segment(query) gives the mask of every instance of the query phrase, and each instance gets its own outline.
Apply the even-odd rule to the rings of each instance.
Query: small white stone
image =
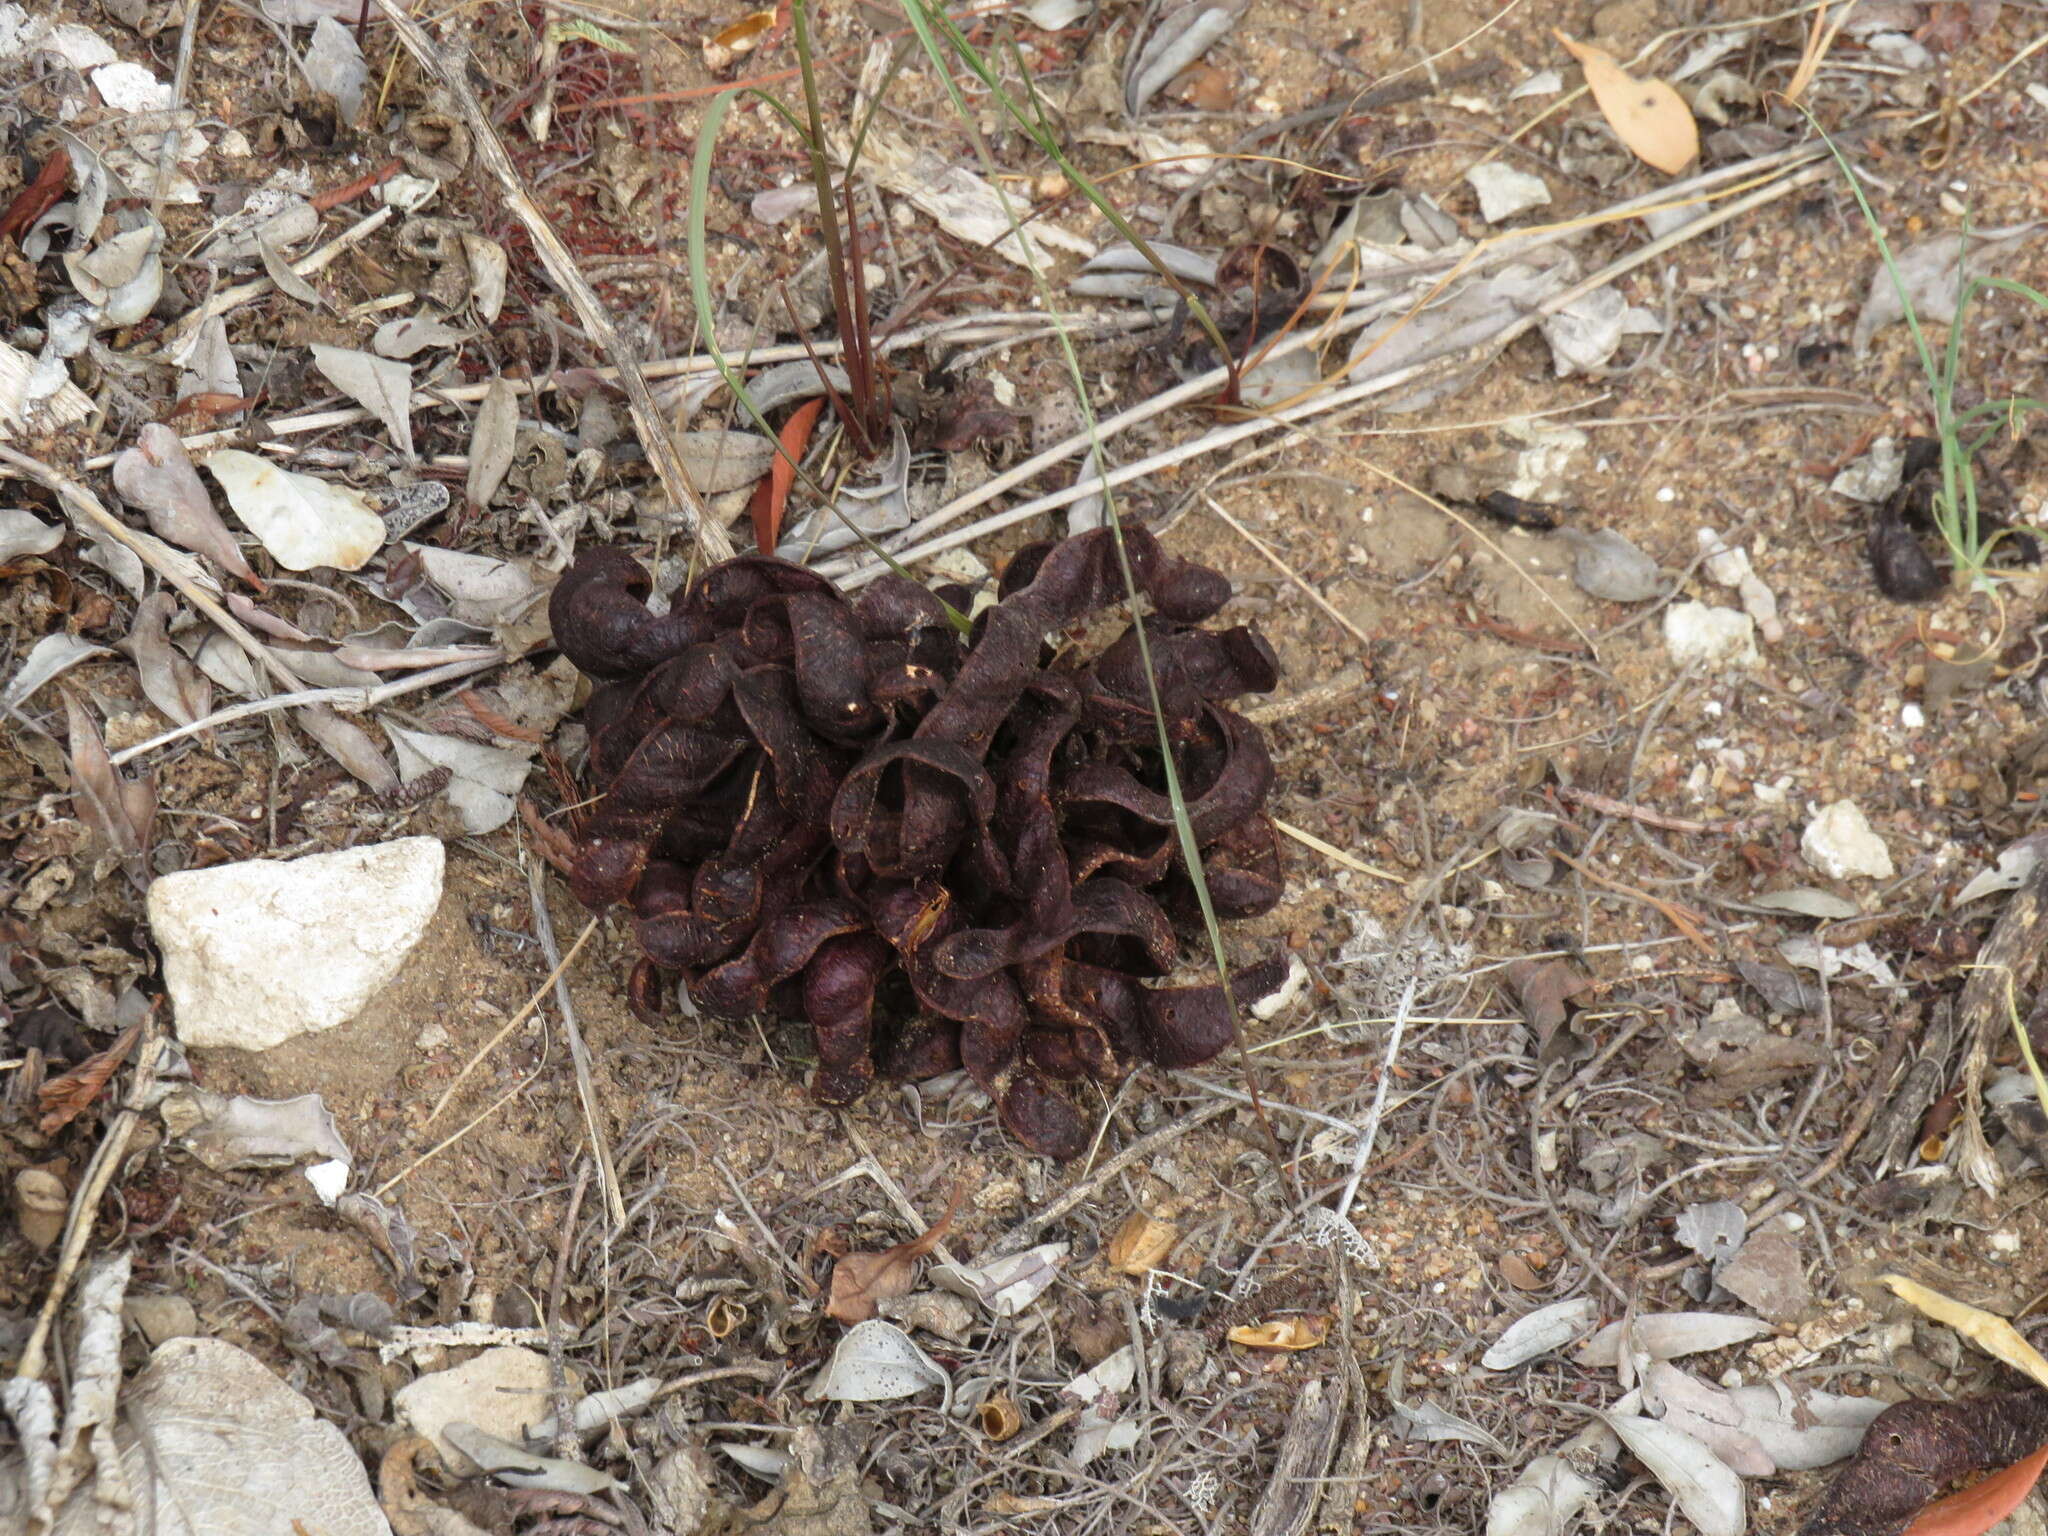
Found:
[[[1255,1001],[1249,1008],[1254,1017],[1262,1021],[1273,1019],[1295,1000],[1309,980],[1308,968],[1298,955],[1290,951],[1288,957],[1288,973],[1279,986],[1271,993]]]
[[[149,919],[163,958],[178,1038],[187,1046],[263,1050],[303,1034],[326,1030],[350,1019],[392,978],[415,948],[441,900],[445,853],[437,838],[415,837],[287,861],[248,861],[167,875],[151,883],[147,899]]]
[[[1532,208],[1550,203],[1551,198],[1547,185],[1540,176],[1495,161],[1489,161],[1469,168],[1465,178],[1477,193],[1481,215],[1489,224],[1498,224]]]
[[[1884,841],[1873,831],[1865,814],[1854,802],[1843,798],[1821,809],[1804,831],[1801,841],[1802,854],[1811,867],[1832,879],[1876,878],[1889,880],[1896,871]]]
[[[176,106],[176,97],[171,87],[142,65],[126,62],[117,62],[99,67],[91,72],[92,81],[106,105],[119,112],[136,114],[168,110]]]
[[[1676,501],[1677,493],[1674,487],[1666,486],[1659,489],[1656,494],[1656,499],[1661,503],[1670,503]]]
[[[1710,527],[1696,529],[1696,542],[1701,549],[1715,551],[1704,560],[1703,567],[1708,577],[1719,585],[1734,588],[1750,575],[1752,570],[1747,552],[1741,546],[1726,544],[1718,531]]]
[[[1990,1233],[1989,1246],[1994,1255],[2009,1256],[2020,1252],[2021,1242],[2019,1235],[2015,1231],[2001,1229]]]
[[[331,1209],[339,1196],[346,1190],[351,1170],[351,1164],[338,1159],[331,1159],[305,1168],[304,1175],[323,1205]]]
[[[1754,621],[1747,613],[1690,601],[1673,604],[1665,610],[1663,629],[1668,653],[1675,664],[1683,668],[1697,665],[1713,669],[1754,666],[1758,661]]]
[[[1918,730],[1926,724],[1924,711],[1919,704],[1910,702],[1901,707],[1900,716],[1902,726],[1910,730]]]

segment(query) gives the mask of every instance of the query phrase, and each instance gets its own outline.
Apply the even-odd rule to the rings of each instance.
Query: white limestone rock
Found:
[[[1710,670],[1757,666],[1759,657],[1755,641],[1755,622],[1747,612],[1689,601],[1672,604],[1665,611],[1663,627],[1667,650],[1672,661],[1681,668],[1700,666]]]
[[[162,953],[178,1038],[190,1048],[229,1047],[258,1051],[347,1022],[392,978],[419,942],[441,899],[445,856],[439,839],[413,837],[288,861],[249,861],[163,876],[150,885],[147,906],[152,929]]]
[[[1886,845],[1872,828],[1864,812],[1852,801],[1843,798],[1823,808],[1806,828],[1801,839],[1801,853],[1812,868],[1833,879],[1891,879],[1896,871]]]

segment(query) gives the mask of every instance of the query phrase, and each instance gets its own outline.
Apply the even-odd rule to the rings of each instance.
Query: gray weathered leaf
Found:
[[[333,384],[379,418],[391,433],[395,445],[409,463],[415,458],[410,418],[413,373],[407,365],[368,353],[314,343],[311,349],[316,366]]]
[[[485,236],[465,231],[459,238],[469,272],[471,305],[478,319],[487,325],[497,322],[506,294],[510,262],[502,246]]]
[[[189,1086],[178,1088],[159,1107],[171,1137],[211,1170],[287,1166],[307,1160],[352,1162],[352,1156],[320,1094],[309,1094],[282,1100],[265,1100]]]
[[[1133,116],[1141,115],[1155,94],[1237,26],[1243,10],[1241,5],[1207,4],[1194,0],[1162,18],[1147,38],[1129,71],[1125,105]]]
[[[1796,887],[1751,898],[1751,905],[1821,920],[1835,921],[1858,917],[1862,910],[1855,902],[1834,893],[1806,887]]]
[[[375,792],[386,795],[400,786],[400,780],[375,743],[361,727],[337,714],[325,705],[308,705],[295,710],[294,715],[300,726],[345,769]]]
[[[467,340],[469,333],[450,326],[430,315],[423,314],[391,320],[379,327],[372,340],[372,350],[383,358],[405,360],[428,348],[455,346]]]
[[[355,32],[330,16],[324,16],[315,23],[311,44],[300,65],[313,89],[335,101],[340,121],[345,126],[355,125],[361,112],[370,78],[369,67],[356,40]]]
[[[112,467],[112,480],[119,495],[143,514],[151,530],[165,540],[208,557],[233,574],[254,585],[262,585],[218,515],[178,434],[165,424],[151,422],[140,428],[135,444],[118,454]]]
[[[38,640],[0,694],[0,715],[12,710],[25,702],[44,685],[71,667],[93,656],[108,654],[108,648],[89,642],[67,630],[58,630]]]
[[[308,279],[297,272],[291,261],[264,232],[258,231],[254,237],[258,255],[266,274],[279,291],[300,302],[314,308],[324,307],[324,300],[320,292]]]
[[[510,820],[516,807],[515,799],[531,767],[532,748],[524,751],[496,747],[451,736],[411,730],[388,723],[384,725],[397,753],[402,780],[410,784],[437,768],[447,768],[450,776],[444,793],[462,818],[465,830],[476,836],[493,831]]]
[[[1772,1332],[1771,1326],[1759,1319],[1730,1314],[1688,1312],[1664,1314],[1644,1314],[1633,1319],[1634,1342],[1653,1360],[1669,1359],[1739,1344]],[[1627,1321],[1617,1321],[1602,1329],[1582,1346],[1575,1357],[1579,1364],[1597,1369],[1619,1365],[1622,1340]]]
[[[30,510],[0,508],[0,563],[9,562],[22,556],[47,554],[62,542],[64,531],[62,525],[45,523]]]
[[[472,513],[487,508],[501,485],[514,459],[519,413],[517,392],[506,378],[494,377],[479,405],[470,440],[466,491],[467,501]],[[699,482],[699,490],[709,494]]]
[[[151,704],[176,724],[187,725],[205,716],[211,710],[211,686],[190,660],[169,643],[168,624],[177,611],[176,600],[161,590],[139,603],[125,644],[137,665],[142,691]]]
[[[1747,1525],[1746,1497],[1739,1477],[1698,1440],[1662,1422],[1632,1414],[1604,1413],[1599,1415],[1675,1499],[1680,1509],[1704,1536],[1743,1536]]]
[[[949,1405],[952,1390],[949,1376],[900,1329],[887,1322],[868,1320],[852,1326],[838,1343],[831,1359],[805,1394],[808,1399],[847,1402],[883,1401],[910,1396],[935,1385],[942,1388]]]
[[[1559,1301],[1532,1311],[1510,1325],[1484,1354],[1481,1362],[1487,1370],[1504,1371],[1559,1350],[1583,1334],[1598,1317],[1598,1302],[1589,1295]]]

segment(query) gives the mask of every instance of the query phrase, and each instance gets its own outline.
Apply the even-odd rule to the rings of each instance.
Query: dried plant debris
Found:
[[[1855,1458],[1836,1478],[1813,1514],[1801,1528],[1801,1536],[1899,1536],[1912,1526],[1917,1515],[1959,1478],[2016,1464],[2048,1444],[2048,1391],[2035,1389],[1950,1402],[1910,1401],[1896,1404],[1874,1419]]]
[[[1938,532],[1934,499],[1943,486],[1940,442],[1932,437],[1911,437],[1905,441],[1899,481],[1878,505],[1866,534],[1866,551],[1879,592],[1896,601],[1915,602],[1929,600],[1945,589],[1946,582],[1928,548],[1929,537]],[[2004,562],[2032,566],[2040,564],[2041,547],[2033,534],[2012,526],[2009,517],[2014,501],[2002,475],[1988,462],[1980,459],[1973,466],[1979,491],[1975,533],[1987,548],[1997,548]]]
[[[599,686],[586,711],[595,806],[576,829],[567,860],[575,893],[593,908],[629,901],[644,957],[633,996],[650,1004],[658,973],[681,973],[697,1006],[728,1019],[769,1011],[810,1023],[820,1058],[812,1092],[822,1103],[851,1103],[878,1073],[918,1079],[965,1066],[1016,1138],[1041,1154],[1070,1158],[1087,1145],[1088,1124],[1055,1081],[1120,1081],[1140,1061],[1181,1068],[1213,1058],[1233,1037],[1233,1006],[1220,985],[1153,987],[1181,958],[1172,916],[1193,919],[1197,894],[1181,861],[1153,709],[1154,685],[1214,909],[1222,918],[1259,915],[1278,903],[1282,882],[1274,831],[1261,811],[1274,774],[1262,733],[1223,701],[1276,686],[1274,654],[1251,629],[1198,629],[1230,596],[1222,575],[1167,555],[1144,531],[1124,532],[1132,577],[1154,612],[1094,656],[1046,640],[1125,596],[1115,536],[1099,530],[1016,554],[989,609],[964,641],[933,592],[886,576],[853,600],[802,567],[752,555],[712,568],[661,617],[647,610],[648,576],[620,550],[586,552],[553,592],[550,610],[558,645]],[[1283,968],[1272,958],[1237,974],[1238,1003],[1273,990]]]

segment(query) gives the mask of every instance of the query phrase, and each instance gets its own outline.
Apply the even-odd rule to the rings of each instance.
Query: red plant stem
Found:
[[[403,169],[403,161],[393,157],[374,170],[351,182],[317,195],[310,200],[312,207],[320,213],[351,201],[378,186]]]

